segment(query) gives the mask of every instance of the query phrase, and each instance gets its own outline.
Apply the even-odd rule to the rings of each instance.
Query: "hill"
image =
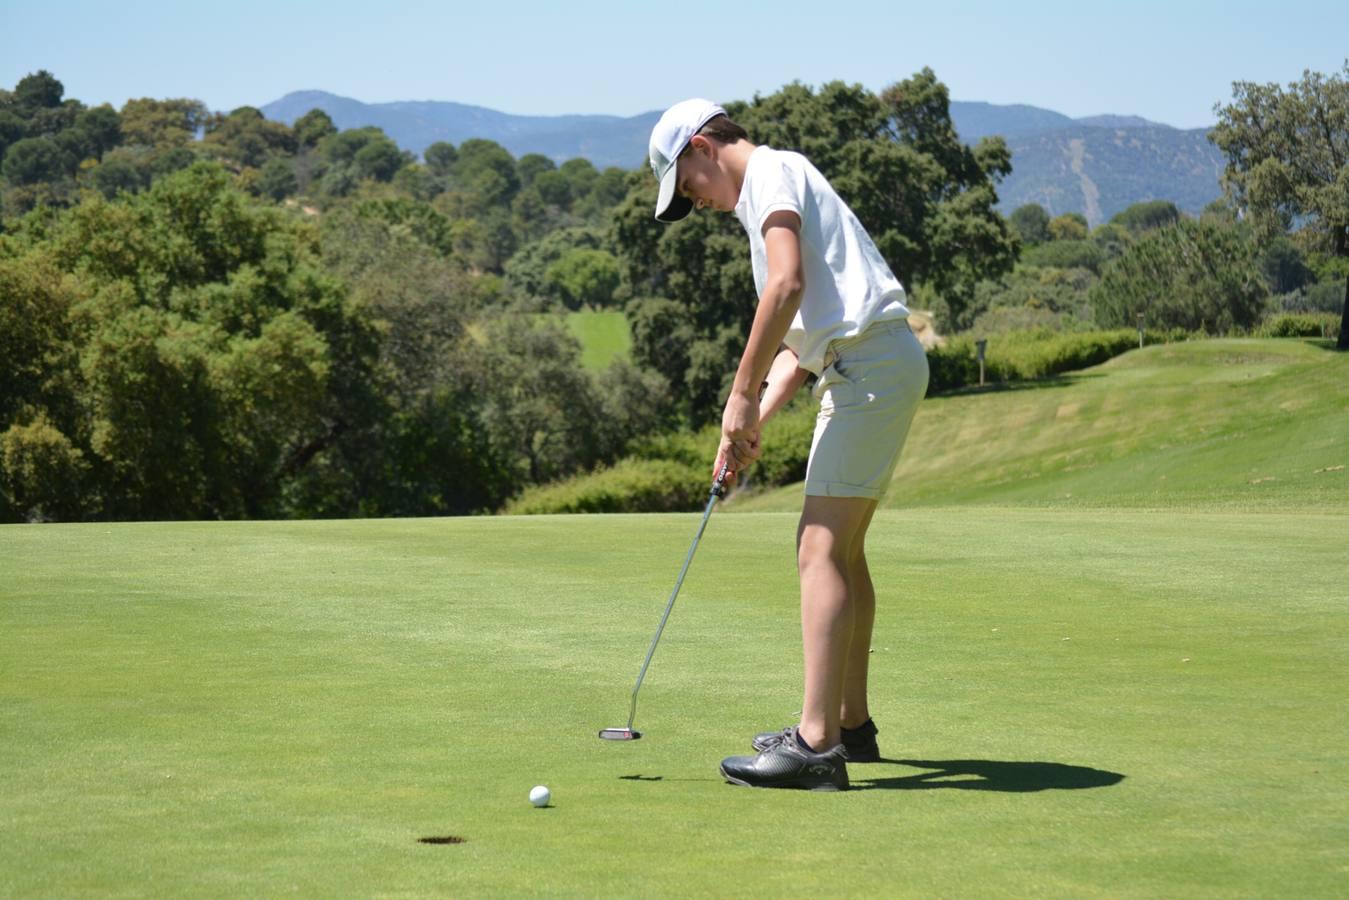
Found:
[[[1221,154],[1206,140],[1206,129],[1179,130],[1134,116],[1104,115],[1076,119],[1032,105],[1000,105],[969,101],[951,101],[951,118],[962,139],[972,144],[985,135],[1003,134],[1013,153],[1013,174],[998,188],[1004,213],[1031,201],[1042,204],[1052,215],[1080,211],[1094,226],[1135,202],[1166,198],[1193,215],[1220,195]],[[369,104],[321,91],[294,92],[261,107],[266,118],[291,123],[314,107],[325,110],[341,130],[371,125],[380,127],[403,148],[419,154],[437,140],[457,144],[472,137],[494,140],[518,156],[539,152],[559,162],[580,156],[600,167],[634,168],[644,163],[650,129],[659,116],[659,110],[628,117],[594,115],[522,116],[454,102],[414,101]]]
[[[1009,137],[1014,172],[998,187],[999,207],[1005,214],[1027,203],[1040,203],[1053,217],[1068,212],[1082,213],[1093,228],[1133,204],[1149,200],[1170,200],[1183,211],[1196,216],[1206,205],[1221,196],[1220,179],[1226,159],[1207,139],[1207,129],[1179,130],[1163,126],[1129,127],[1098,127],[1081,125],[1060,130]]]
[[[598,167],[617,166],[631,169],[644,163],[649,132],[661,114],[657,111],[630,117],[594,115],[532,116],[514,115],[482,107],[444,101],[410,101],[370,104],[324,92],[311,90],[291,93],[260,108],[267,118],[290,124],[315,107],[326,112],[340,130],[376,125],[403,148],[419,155],[432,144],[442,140],[457,145],[472,137],[496,141],[517,157],[530,153],[542,153],[559,162],[576,157],[585,157]]]
[[[1307,342],[1287,340],[1214,340],[1147,347],[1067,377],[1005,389],[930,398],[923,403],[885,505],[898,508],[976,504],[1046,507],[1139,507],[1349,509],[1349,357]],[[727,505],[742,510],[798,510],[801,488],[794,486]]]

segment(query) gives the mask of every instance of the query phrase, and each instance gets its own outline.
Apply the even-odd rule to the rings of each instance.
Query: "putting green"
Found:
[[[600,742],[596,730],[625,722],[629,689],[697,521],[697,514],[343,522],[18,526],[0,528],[0,824],[0,895],[147,895],[763,894],[788,892],[904,896],[1337,896],[1349,875],[1349,715],[1343,674],[1349,639],[1344,583],[1349,516],[1343,513],[969,508],[881,511],[868,545],[882,604],[873,657],[874,708],[886,763],[852,766],[853,792],[823,795],[730,788],[717,777],[720,757],[745,750],[752,732],[789,723],[800,704],[792,513],[714,515],[641,694],[638,743]],[[553,789],[553,808],[532,809],[526,797],[535,783]]]

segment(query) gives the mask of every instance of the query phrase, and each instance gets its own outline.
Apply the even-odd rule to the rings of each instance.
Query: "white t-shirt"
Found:
[[[749,235],[756,290],[762,296],[767,275],[767,259],[762,227],[768,214],[781,210],[795,211],[801,221],[799,236],[804,286],[800,306],[784,341],[800,358],[799,366],[820,375],[830,341],[854,336],[876,321],[909,317],[904,290],[857,218],[810,161],[798,153],[759,146],[750,156],[735,213]]]

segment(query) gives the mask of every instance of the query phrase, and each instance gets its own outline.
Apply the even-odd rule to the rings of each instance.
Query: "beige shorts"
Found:
[[[807,471],[805,491],[807,495],[880,499],[887,489],[919,403],[926,391],[929,375],[926,353],[904,319],[877,322],[858,335],[831,343],[823,371],[813,391],[820,404]]]

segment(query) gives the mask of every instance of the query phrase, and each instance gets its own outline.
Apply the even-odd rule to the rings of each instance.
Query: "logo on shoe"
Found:
[[[829,765],[823,764],[815,764],[810,767],[811,774],[818,775],[827,775],[831,773],[832,769]]]

